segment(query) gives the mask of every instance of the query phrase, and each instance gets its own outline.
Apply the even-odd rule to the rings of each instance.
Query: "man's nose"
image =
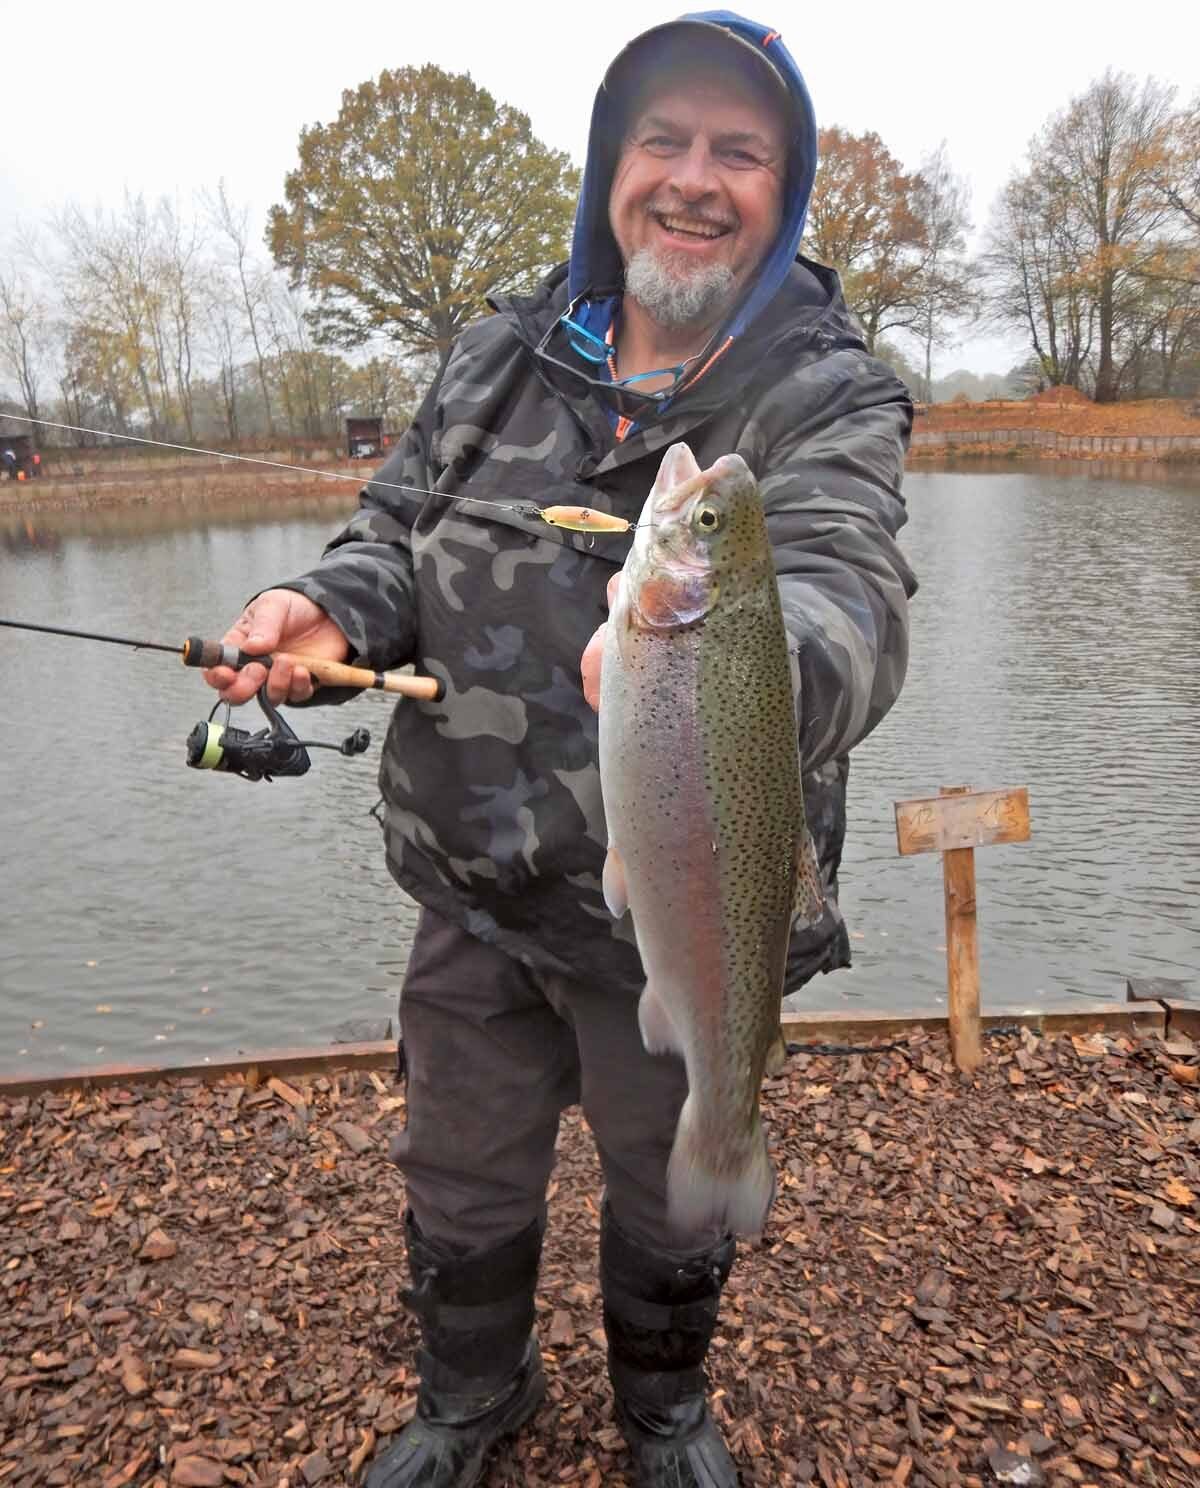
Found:
[[[707,141],[699,139],[693,141],[686,153],[677,158],[676,167],[672,174],[672,183],[686,201],[694,202],[716,190],[718,183],[712,153]]]

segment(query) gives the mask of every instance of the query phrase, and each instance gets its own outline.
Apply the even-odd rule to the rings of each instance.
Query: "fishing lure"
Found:
[[[556,505],[540,507],[533,503],[514,504],[509,509],[520,515],[532,518],[539,518],[550,525],[585,534],[607,533],[618,534],[630,531],[635,525],[628,520],[612,514],[585,507],[572,505]]]

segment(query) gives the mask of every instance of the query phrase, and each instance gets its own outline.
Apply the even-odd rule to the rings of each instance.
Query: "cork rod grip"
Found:
[[[319,681],[327,685],[371,689],[420,700],[435,701],[442,697],[442,686],[436,678],[392,672],[381,672],[296,653],[276,653],[279,657],[303,666]],[[181,649],[182,662],[188,666],[207,668],[223,666],[239,669],[254,661],[269,665],[273,657],[251,655],[233,645],[189,636]]]
[[[379,672],[322,659],[291,653],[276,653],[280,658],[305,667],[314,678],[327,685],[347,687],[368,688],[420,700],[435,701],[441,697],[441,685],[435,677],[417,676],[395,672]]]

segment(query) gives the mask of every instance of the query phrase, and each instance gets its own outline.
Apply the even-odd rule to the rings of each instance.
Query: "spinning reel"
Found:
[[[370,747],[370,734],[366,728],[358,728],[339,743],[301,740],[268,699],[265,683],[256,696],[269,726],[254,732],[230,724],[231,709],[228,703],[216,703],[207,720],[196,724],[187,738],[187,763],[190,767],[232,773],[250,781],[271,780],[277,776],[301,776],[309,770],[311,761],[307,751],[313,748],[331,749],[347,757],[361,754]],[[217,715],[223,710],[224,717],[217,721]]]

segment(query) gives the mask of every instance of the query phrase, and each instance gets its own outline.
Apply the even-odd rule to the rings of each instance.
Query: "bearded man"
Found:
[[[400,1004],[408,1080],[407,1122],[392,1151],[406,1182],[410,1301],[422,1331],[417,1416],[372,1465],[368,1488],[464,1488],[479,1481],[488,1448],[529,1419],[545,1393],[534,1323],[534,1295],[560,1111],[581,1101],[604,1167],[599,1269],[616,1407],[640,1488],[730,1488],[737,1472],[706,1405],[705,1360],[736,1246],[728,1233],[672,1233],[666,1215],[666,1165],[687,1083],[681,1060],[645,1053],[636,1020],[643,975],[628,921],[612,922],[600,889],[606,839],[597,763],[596,704],[607,587],[629,545],[548,526],[519,503],[581,505],[636,520],[666,446],[686,439],[702,465],[736,451],[760,480],[791,646],[809,819],[831,889],[844,827],[845,756],[895,701],[905,672],[911,574],[893,538],[905,519],[899,484],[912,410],[903,384],[867,354],[832,271],[797,257],[816,161],[816,120],[801,74],[776,32],[725,11],[656,26],[627,45],[606,73],[597,97],[570,260],[529,297],[496,297],[493,314],[460,337],[404,440],[362,494],[360,510],[311,571],[255,598],[224,639],[251,652],[304,651],[380,670],[412,661],[444,684],[443,700],[397,707],[381,761],[389,869],[423,909]],[[792,949],[788,987],[846,960],[841,922],[832,915]],[[274,701],[308,702],[315,689],[306,670],[275,660],[267,684]],[[229,701],[245,701],[263,681],[263,667],[208,674]]]

